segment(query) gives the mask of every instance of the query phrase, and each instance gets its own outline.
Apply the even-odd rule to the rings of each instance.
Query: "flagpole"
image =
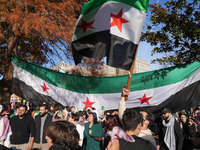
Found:
[[[129,91],[130,88],[132,77],[134,66],[135,66],[136,58],[139,46],[140,41],[140,39],[135,53],[135,57],[130,69],[127,83],[127,88]],[[125,96],[125,101],[129,100],[128,99],[128,96]]]

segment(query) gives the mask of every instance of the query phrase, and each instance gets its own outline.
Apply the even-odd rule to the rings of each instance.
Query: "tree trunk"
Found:
[[[7,55],[5,59],[7,65],[4,69],[4,71],[3,78],[0,83],[1,84],[0,89],[1,87],[0,91],[1,95],[0,93],[0,103],[7,104],[10,102],[11,88],[12,84],[13,72],[13,67],[11,61],[11,57],[13,53],[14,55],[14,52],[16,52],[18,44],[18,37],[14,35],[11,35],[7,41],[8,48]]]
[[[8,104],[10,101],[11,89],[12,83],[13,71],[13,67],[11,63],[11,60],[8,65],[9,66],[5,68],[4,76],[2,81],[1,82],[1,91],[0,98],[0,102],[4,104]]]

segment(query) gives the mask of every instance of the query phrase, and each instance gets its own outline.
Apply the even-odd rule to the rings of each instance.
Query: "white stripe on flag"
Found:
[[[71,91],[57,87],[41,79],[18,67],[13,63],[14,69],[13,78],[17,78],[25,83],[29,86],[31,86],[39,93],[50,96],[56,101],[57,101],[65,106],[69,105],[70,106],[74,106],[80,109],[84,108],[85,105],[80,101],[86,101],[87,97],[89,98],[90,102],[95,102],[92,106],[100,110],[101,106],[105,106],[108,109],[118,109],[118,105],[120,98],[121,93],[101,94],[85,94]],[[152,106],[156,106],[163,102],[172,95],[179,91],[195,82],[200,80],[200,69],[197,70],[197,71],[193,73],[190,77],[180,82],[173,84],[161,87],[150,89],[149,90],[133,91],[130,94],[127,102],[126,103],[127,108],[137,107]],[[141,98],[145,95],[143,94],[146,93],[146,97],[152,97],[149,101],[149,106],[146,102],[141,105],[141,101],[137,98]],[[42,87],[40,86],[44,84],[45,83],[48,88],[49,88],[48,93],[43,91]]]
[[[126,4],[117,2],[116,2],[111,1],[104,4],[99,8],[94,9],[94,10],[89,13],[84,15],[80,15],[76,26],[82,24],[82,19],[87,22],[92,22],[90,21],[95,20],[93,24],[91,25],[96,28],[94,29],[87,28],[86,32],[83,32],[82,28],[76,28],[76,32],[74,33],[72,41],[74,41],[78,39],[96,32],[102,32],[100,31],[110,30],[110,33],[117,36],[133,42],[134,44],[138,44],[145,20],[146,16],[146,13]],[[112,21],[111,17],[111,13],[117,15],[122,8],[123,8],[123,18],[129,21],[130,22],[122,24],[122,31],[121,33],[117,27],[117,26],[110,27],[110,25]]]

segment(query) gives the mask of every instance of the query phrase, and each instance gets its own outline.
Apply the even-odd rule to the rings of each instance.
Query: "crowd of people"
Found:
[[[83,110],[79,110],[73,106],[68,106],[64,107],[58,104],[50,105],[46,102],[36,106],[22,102],[9,105],[1,104],[0,107],[0,150],[50,150],[127,150],[131,149],[140,150],[195,150],[200,149],[200,111],[199,107],[183,110],[179,112],[174,112],[168,108],[163,109],[162,116],[157,116],[149,111],[139,111],[132,109],[126,109],[125,104],[125,96],[129,95],[130,90],[123,88],[118,111],[107,111],[103,105],[99,114],[95,108],[84,108]]]

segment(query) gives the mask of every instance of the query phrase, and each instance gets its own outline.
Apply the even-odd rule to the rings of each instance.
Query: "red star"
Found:
[[[122,24],[125,23],[129,22],[129,21],[124,19],[123,17],[122,19],[122,13],[123,9],[121,9],[119,13],[117,15],[113,14],[111,14],[111,17],[113,20],[110,25],[110,27],[117,26],[120,31],[121,33],[122,31]]]
[[[137,99],[141,101],[141,102],[140,106],[141,105],[144,103],[148,103],[146,104],[150,105],[148,100],[152,98],[153,97],[146,97],[146,93],[143,94],[145,95],[141,98],[139,98]]]
[[[88,96],[86,102],[81,101],[84,105],[85,103],[85,107],[88,108],[88,107],[92,108],[92,105],[96,102],[90,102],[88,98]]]
[[[86,21],[82,20],[82,25],[77,26],[78,28],[82,28],[83,30],[84,33],[88,28],[96,29],[92,26],[91,26],[94,22],[95,20],[92,21],[87,23]]]
[[[43,86],[41,84],[42,89],[43,87],[43,92],[47,91],[45,92],[49,93],[48,92],[47,90],[50,88],[46,87],[46,86],[45,82]]]

